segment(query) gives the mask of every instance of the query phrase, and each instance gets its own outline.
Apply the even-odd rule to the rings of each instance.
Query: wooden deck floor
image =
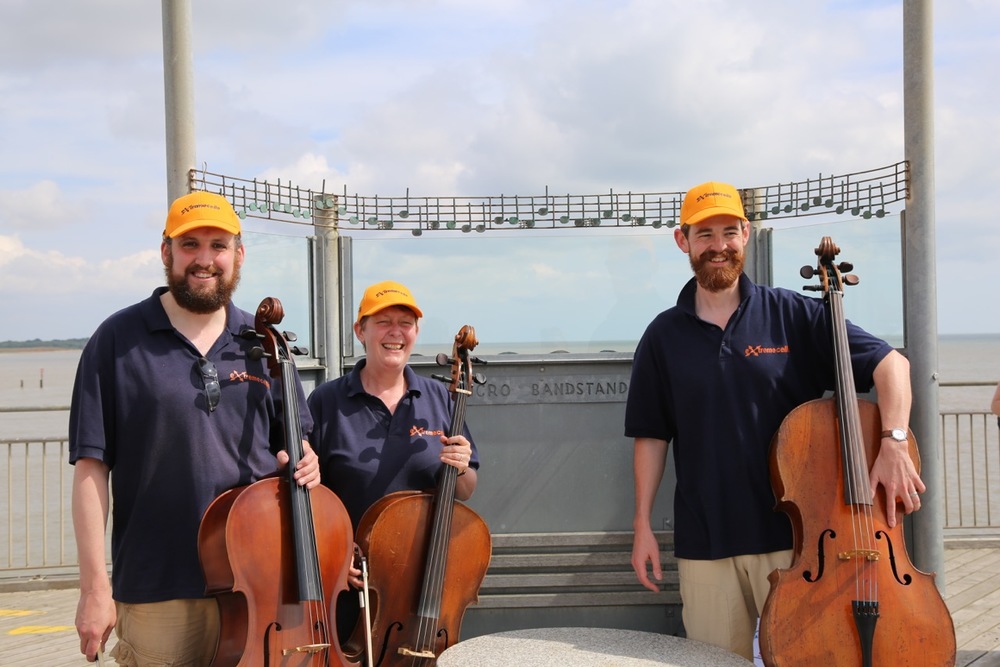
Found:
[[[958,648],[957,665],[961,667],[1000,667],[1000,541],[968,542],[950,545],[945,552],[946,600],[955,624]],[[0,664],[5,666],[81,667],[87,663],[79,651],[79,643],[73,625],[78,592],[76,588],[0,593]]]
[[[994,540],[978,544],[966,542],[945,550],[946,601],[955,625],[958,653],[956,664],[960,667],[1000,667],[1000,543]]]

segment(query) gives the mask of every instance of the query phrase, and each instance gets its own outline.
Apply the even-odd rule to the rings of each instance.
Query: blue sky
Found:
[[[193,2],[197,160],[214,172],[375,195],[468,195],[557,192],[675,192],[712,178],[747,187],[875,168],[903,160],[902,2],[611,0],[428,0],[237,2]],[[106,315],[146,296],[162,279],[158,247],[166,206],[161,14],[159,3],[112,0],[82,3],[16,0],[0,4],[0,305],[0,340],[88,336]],[[689,268],[667,232],[636,236],[598,235],[561,240],[520,233],[517,243],[482,236],[446,250],[459,259],[431,262],[439,247],[402,238],[379,244],[359,233],[358,280],[392,277],[409,283],[430,313],[457,308],[503,314],[491,331],[498,340],[544,338],[553,342],[636,335],[653,314],[671,305]],[[1000,102],[993,65],[1000,60],[1000,4],[989,0],[948,0],[935,6],[935,116],[938,326],[940,333],[1000,333],[993,291],[1000,232],[992,208],[1000,169]],[[450,331],[462,323],[450,313],[438,323],[429,316],[425,333]]]

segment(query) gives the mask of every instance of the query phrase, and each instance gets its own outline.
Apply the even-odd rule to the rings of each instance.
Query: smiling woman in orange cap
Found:
[[[435,487],[442,462],[458,469],[456,499],[465,500],[472,496],[477,484],[478,455],[467,425],[463,434],[447,438],[445,434],[451,423],[452,401],[444,383],[418,375],[408,365],[423,314],[409,288],[395,281],[383,281],[366,288],[353,328],[367,355],[348,374],[317,387],[307,400],[315,423],[311,441],[320,461],[322,483],[337,493],[349,511],[355,531],[365,511],[386,494],[403,490],[427,490]],[[347,639],[358,616],[358,596],[353,593],[343,593],[338,601],[337,620],[341,639]],[[352,568],[349,581],[356,587],[361,587],[360,570]]]

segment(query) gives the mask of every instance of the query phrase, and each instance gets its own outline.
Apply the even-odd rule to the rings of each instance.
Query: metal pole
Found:
[[[315,261],[316,283],[315,316],[316,326],[317,356],[324,367],[322,382],[334,379],[340,375],[342,367],[341,343],[339,234],[336,195],[318,195],[313,203],[313,217],[317,240]]]
[[[192,16],[190,0],[162,0],[162,13],[166,139],[167,205],[190,191],[189,174],[196,164],[194,118],[193,65],[191,30]]]
[[[757,284],[762,285],[773,286],[773,260],[772,227],[765,227],[759,217],[755,215],[755,220],[749,223],[751,227],[750,241],[747,248],[744,272]],[[753,191],[754,201],[763,201],[766,196],[765,192],[759,189]]]
[[[910,197],[904,216],[904,263],[906,347],[910,361],[913,390],[912,429],[918,441],[922,465],[922,477],[928,489],[921,500],[923,509],[913,516],[914,563],[919,569],[937,573],[937,585],[943,595],[945,590],[943,530],[944,526],[944,481],[940,442],[937,327],[933,103],[932,0],[903,0],[904,110],[904,149],[910,172]]]

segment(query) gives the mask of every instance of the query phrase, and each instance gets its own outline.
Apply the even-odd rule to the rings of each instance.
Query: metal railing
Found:
[[[339,194],[317,191],[285,181],[272,182],[224,175],[197,168],[190,172],[191,189],[216,192],[228,198],[239,216],[299,225],[330,224],[358,231],[407,231],[416,236],[453,231],[482,233],[516,230],[615,228],[671,228],[677,226],[684,192],[607,192],[592,194],[558,194],[548,189],[533,195],[437,196],[403,194],[391,196],[349,194],[346,189]],[[865,219],[881,218],[892,212],[892,207],[909,197],[909,164],[903,161],[867,170],[837,175],[819,175],[799,181],[739,188],[749,221],[823,215],[848,215]]]
[[[0,476],[4,489],[0,494],[0,517],[4,526],[0,534],[0,580],[59,577],[76,574],[77,556],[71,518],[72,468],[68,463],[68,442],[66,438],[0,440]],[[995,416],[987,412],[941,412],[941,455],[943,461],[945,496],[945,539],[982,536],[995,537],[1000,531],[1000,434]]]
[[[10,576],[32,578],[70,574],[76,572],[77,556],[71,517],[72,469],[68,464],[68,441],[64,438],[10,440],[0,442],[0,474],[4,490],[0,496],[0,518],[5,524],[0,536],[0,579]]]
[[[993,536],[1000,527],[1000,432],[996,416],[988,412],[951,412],[941,411],[942,468],[944,477],[945,523],[946,537],[970,536],[991,532]]]

